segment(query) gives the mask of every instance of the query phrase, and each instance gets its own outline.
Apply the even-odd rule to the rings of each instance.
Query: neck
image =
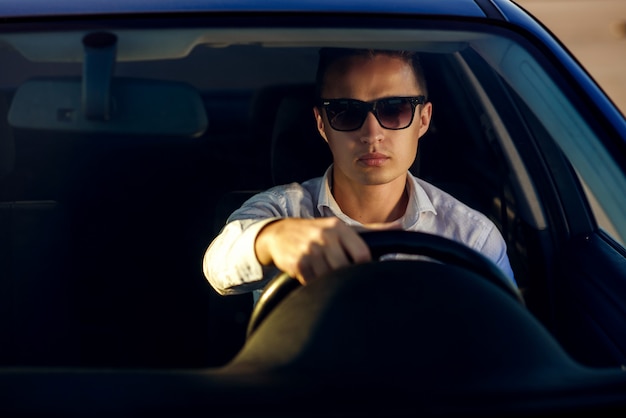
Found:
[[[407,176],[402,176],[389,183],[377,185],[366,185],[350,183],[336,182],[333,178],[333,195],[343,213],[355,220],[363,224],[384,223],[392,222],[402,217],[405,213],[408,202],[408,192],[406,186]]]

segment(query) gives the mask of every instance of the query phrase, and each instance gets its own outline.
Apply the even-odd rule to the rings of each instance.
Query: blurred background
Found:
[[[558,37],[581,63],[615,103],[622,113],[626,115],[626,0],[513,0],[519,5],[533,15]]]

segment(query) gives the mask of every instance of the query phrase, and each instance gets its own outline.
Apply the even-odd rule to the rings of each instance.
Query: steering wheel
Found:
[[[524,301],[521,295],[511,284],[509,280],[497,266],[482,254],[462,244],[440,236],[418,232],[397,230],[361,232],[360,235],[369,247],[373,260],[377,260],[385,254],[408,254],[425,256],[436,261],[461,267],[471,271],[500,288],[523,305]],[[301,286],[300,282],[282,271],[274,277],[267,285],[252,312],[247,331],[247,339],[251,336],[267,316],[287,295]]]

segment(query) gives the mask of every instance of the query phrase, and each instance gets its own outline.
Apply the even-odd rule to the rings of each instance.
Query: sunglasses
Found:
[[[352,131],[360,129],[364,122],[369,112],[373,114],[381,126],[386,129],[395,130],[405,129],[411,125],[414,117],[416,106],[422,104],[426,103],[426,96],[416,96],[414,97],[393,97],[380,99],[370,102],[366,102],[354,99],[320,99],[320,105],[325,109],[330,126],[335,130],[340,131]]]

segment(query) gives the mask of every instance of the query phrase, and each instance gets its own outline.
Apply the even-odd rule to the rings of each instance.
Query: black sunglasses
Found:
[[[331,127],[338,131],[352,131],[360,129],[364,122],[369,112],[373,114],[381,126],[386,129],[395,130],[405,129],[410,126],[413,120],[416,107],[418,105],[426,103],[426,96],[416,96],[414,97],[393,97],[380,99],[370,102],[366,102],[354,99],[320,99],[320,105],[326,109],[326,113]]]

